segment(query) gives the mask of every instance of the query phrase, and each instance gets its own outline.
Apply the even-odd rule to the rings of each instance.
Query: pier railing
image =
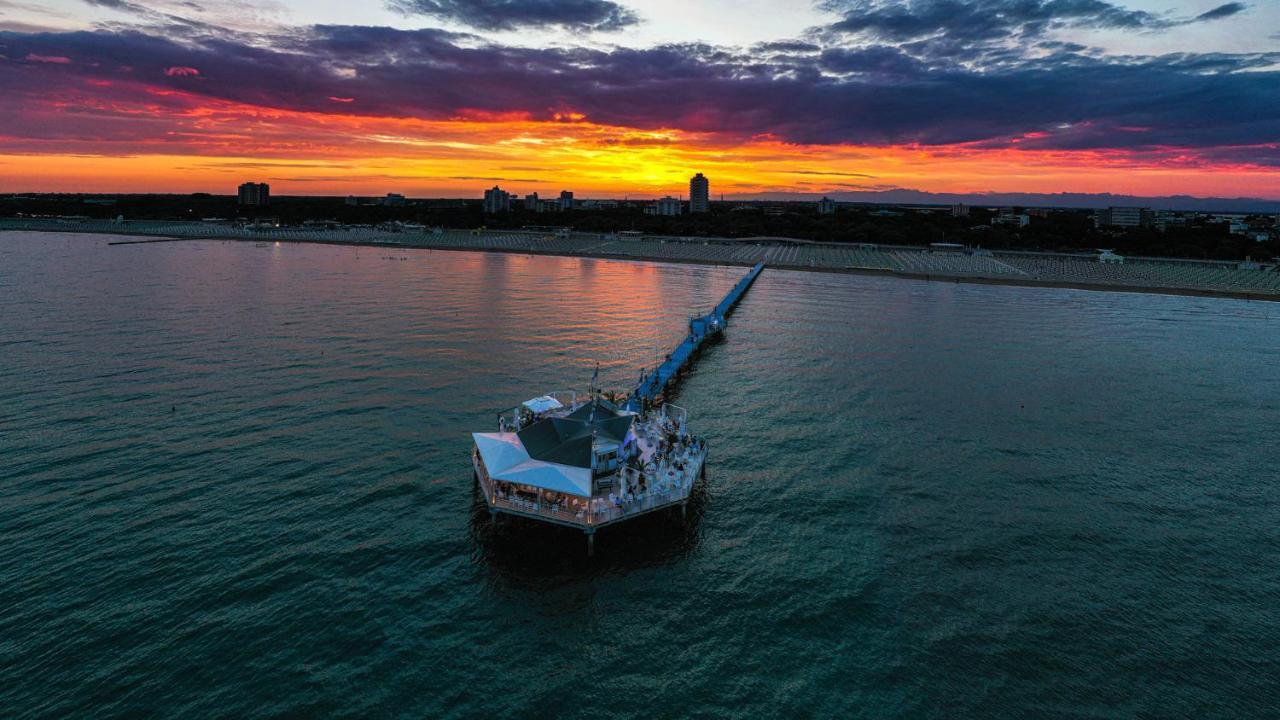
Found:
[[[702,457],[696,463],[679,472],[665,466],[652,473],[646,472],[649,484],[662,484],[662,489],[632,496],[628,499],[596,497],[590,499],[571,497],[557,503],[539,498],[533,499],[500,492],[473,450],[473,460],[483,493],[491,507],[513,513],[536,516],[564,524],[588,528],[605,524],[682,502],[688,499],[695,479],[701,469]],[[621,472],[613,478],[615,486],[620,486]],[[665,479],[658,478],[664,471],[669,473]],[[636,471],[632,470],[632,481],[634,484]]]
[[[728,315],[750,287],[763,269],[763,263],[757,263],[743,278],[739,280],[714,309],[705,316],[691,318],[688,335],[664,360],[662,364],[650,374],[645,375],[635,389],[629,395],[627,409],[638,412],[667,388],[671,382],[691,359],[703,342],[725,328]]]

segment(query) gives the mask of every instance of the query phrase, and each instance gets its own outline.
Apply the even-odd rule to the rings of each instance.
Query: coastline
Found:
[[[383,242],[375,240],[358,240],[311,238],[240,237],[212,234],[177,237],[158,237],[80,228],[0,228],[0,234],[7,232],[40,232],[109,235],[133,239],[109,242],[108,246],[124,246],[174,242],[207,241],[263,242],[470,252],[485,252],[657,263],[670,263],[741,267],[752,267],[755,262],[711,257],[697,258],[634,254],[621,254],[581,250],[478,246],[467,246],[430,242],[430,236],[415,236],[414,242]],[[782,262],[767,262],[770,269],[837,274],[871,275],[923,281],[1023,287],[1069,289],[1098,292],[1115,292],[1229,299],[1249,301],[1280,302],[1280,295],[1227,289],[1187,288],[1133,284],[1094,283],[1078,281],[1042,279],[1033,277],[999,277],[965,274],[953,275],[902,271],[889,268],[801,265]]]

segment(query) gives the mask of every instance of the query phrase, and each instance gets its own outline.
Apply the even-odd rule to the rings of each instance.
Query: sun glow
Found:
[[[245,178],[270,182],[277,194],[376,194],[400,192],[416,196],[474,196],[494,183],[519,193],[551,193],[570,187],[582,196],[649,197],[682,193],[692,172],[703,172],[714,181],[713,193],[730,196],[772,191],[822,194],[906,187],[939,192],[1012,191],[1280,195],[1280,179],[1261,168],[1204,164],[1174,148],[1141,151],[1039,151],[1012,147],[799,145],[767,137],[734,137],[669,129],[639,129],[588,123],[582,113],[567,111],[550,121],[536,122],[518,114],[467,113],[443,121],[296,111],[210,100],[167,89],[135,87],[110,100],[97,95],[50,98],[44,106],[25,110],[29,120],[67,129],[52,140],[12,140],[0,160],[7,191],[227,192]]]

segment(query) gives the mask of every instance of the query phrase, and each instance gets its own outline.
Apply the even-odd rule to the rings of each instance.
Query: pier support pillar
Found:
[[[590,531],[586,533],[587,541],[587,551],[588,557],[594,557],[594,531]]]
[[[681,515],[683,520],[687,520],[687,502],[682,502],[680,506]]]
[[[490,507],[489,510],[491,521],[496,521],[498,513],[497,509],[493,507]]]

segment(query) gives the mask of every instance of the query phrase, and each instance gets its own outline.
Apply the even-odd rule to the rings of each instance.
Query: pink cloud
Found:
[[[26,56],[25,60],[29,62],[33,62],[59,64],[69,64],[72,62],[70,58],[63,56],[49,56],[32,53]]]
[[[191,77],[200,76],[200,71],[194,67],[177,66],[168,67],[164,72],[164,74],[169,77]]]
[[[342,103],[350,103],[354,102],[354,98],[349,97],[345,97],[329,96],[329,100],[333,102]]]

